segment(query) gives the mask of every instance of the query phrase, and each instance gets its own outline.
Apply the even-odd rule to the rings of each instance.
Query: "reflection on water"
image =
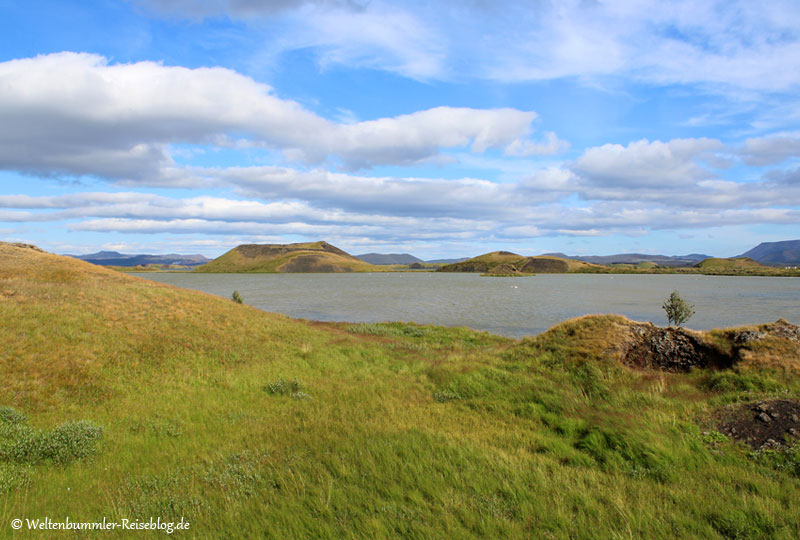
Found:
[[[536,334],[568,318],[591,313],[619,313],[636,320],[667,324],[662,304],[672,290],[679,290],[682,296],[695,305],[696,313],[686,326],[697,329],[770,322],[782,317],[794,323],[800,323],[800,278],[698,276],[694,275],[636,275],[544,274],[522,278],[487,278],[476,274],[407,272],[366,274],[221,274],[153,273],[136,274],[141,277],[230,298],[233,290],[238,290],[247,304],[266,310],[314,320],[363,322],[410,321],[451,326],[464,326],[514,337]]]

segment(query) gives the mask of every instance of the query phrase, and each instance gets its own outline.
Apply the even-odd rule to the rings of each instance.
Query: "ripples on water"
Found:
[[[476,274],[412,272],[362,274],[222,274],[150,273],[136,274],[141,277],[230,298],[233,290],[238,290],[247,304],[266,310],[314,320],[363,322],[404,321],[451,326],[464,326],[514,337],[537,334],[566,319],[590,313],[618,313],[633,319],[665,325],[666,319],[661,305],[672,290],[679,290],[682,296],[695,305],[696,313],[686,326],[699,329],[769,322],[782,317],[794,323],[800,322],[800,278],[703,276],[693,275],[639,275],[543,274],[522,278],[481,277]]]

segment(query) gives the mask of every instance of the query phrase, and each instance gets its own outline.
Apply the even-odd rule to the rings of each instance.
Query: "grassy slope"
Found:
[[[796,504],[800,469],[782,467],[768,456],[751,457],[746,450],[698,427],[716,405],[774,395],[796,397],[800,388],[794,368],[780,363],[766,368],[754,360],[729,373],[656,374],[630,371],[606,355],[620,317],[591,317],[567,322],[536,338],[520,342],[471,331],[399,324],[311,325],[211,296],[153,283],[66,258],[0,245],[0,367],[0,403],[28,413],[32,425],[46,430],[67,420],[87,419],[104,426],[97,456],[65,466],[46,462],[30,466],[0,465],[27,478],[27,486],[0,493],[0,538],[12,535],[8,524],[13,517],[89,520],[105,517],[187,517],[192,524],[188,538],[796,538],[800,533],[800,509]],[[128,536],[162,538],[164,533],[137,532]]]
[[[748,257],[741,258],[709,258],[702,261],[695,266],[702,269],[738,269],[745,268],[762,269],[767,267]]]
[[[323,242],[312,242],[314,243],[294,244],[290,245],[290,252],[272,254],[258,257],[248,257],[243,255],[240,246],[229,251],[210,262],[199,267],[194,271],[201,272],[226,273],[244,272],[265,273],[284,272],[286,265],[299,258],[313,258],[317,264],[329,265],[337,271],[350,271],[361,272],[386,271],[388,269],[366,263],[343,252],[339,253],[326,251],[327,244]]]

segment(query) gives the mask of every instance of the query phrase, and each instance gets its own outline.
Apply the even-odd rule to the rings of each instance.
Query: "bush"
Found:
[[[232,296],[232,300],[237,303],[241,304],[243,303],[243,299],[239,292],[236,290],[234,290]]]

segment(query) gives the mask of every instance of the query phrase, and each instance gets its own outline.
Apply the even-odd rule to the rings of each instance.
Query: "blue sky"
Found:
[[[475,255],[501,249],[530,254],[558,251],[574,254],[646,253],[736,255],[761,242],[800,238],[800,5],[795,1],[558,1],[468,1],[246,0],[0,1],[0,239],[33,243],[57,253],[87,253],[106,248],[131,253],[201,253],[214,257],[241,243],[283,243],[323,239],[352,253],[405,251],[426,258]]]

